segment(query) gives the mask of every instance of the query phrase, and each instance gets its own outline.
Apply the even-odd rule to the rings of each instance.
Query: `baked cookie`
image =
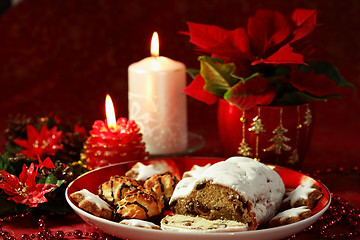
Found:
[[[160,215],[163,211],[164,205],[158,197],[152,190],[139,187],[139,188],[126,192],[124,197],[118,204],[116,213],[120,215],[121,218],[127,218],[134,219],[147,220],[155,217]]]
[[[292,191],[285,194],[286,197],[284,199],[282,204],[281,209],[287,209],[301,206],[305,206],[310,209],[314,208],[317,202],[323,195],[319,189],[319,187],[312,182],[311,181],[308,181],[304,182],[295,189]]]
[[[86,189],[84,189],[70,194],[71,199],[75,201],[78,205],[79,207],[80,208],[98,217],[100,217],[108,219],[112,219],[113,213],[108,203],[101,199],[99,196],[92,193]]]
[[[269,224],[271,227],[284,225],[300,221],[301,220],[305,219],[311,216],[312,214],[311,210],[309,209],[305,206],[301,206],[301,207],[292,208],[279,213],[276,216],[271,219]]]
[[[172,216],[168,216],[164,217],[161,221],[161,226],[162,230],[168,231],[185,232],[191,231],[200,232],[238,232],[247,231],[247,225],[236,221],[219,219],[217,220],[209,220],[201,217],[197,217],[181,215],[176,214]]]
[[[137,219],[122,219],[124,220],[120,221],[120,224],[128,225],[129,226],[140,227],[148,229],[152,229],[161,230],[160,226],[157,225],[151,222]]]
[[[109,180],[98,187],[98,193],[100,197],[109,203],[114,206],[116,206],[120,200],[124,197],[124,194],[128,191],[135,189],[139,186],[140,186],[138,182],[135,180],[131,178],[122,176],[111,176]]]
[[[275,214],[282,201],[285,190],[284,184],[280,176],[274,170],[263,164],[250,158],[242,157],[233,157],[226,160],[214,164],[205,170],[200,176],[184,178],[177,184],[170,202],[171,208],[175,214],[198,216],[211,220],[222,219],[232,220],[244,223],[248,225],[249,230],[253,230],[257,228],[259,224],[268,222]]]
[[[162,172],[162,170],[157,168],[153,164],[145,165],[140,162],[138,162],[128,171],[125,174],[126,177],[129,177],[134,179],[138,181],[142,184],[143,184],[145,180],[158,173]]]
[[[202,166],[194,165],[191,169],[191,170],[184,172],[182,178],[190,177],[194,177],[198,176],[208,168],[212,165],[209,163],[204,166]]]
[[[168,206],[169,201],[178,182],[177,178],[170,172],[165,172],[163,173],[155,174],[145,181],[144,186],[145,188],[150,189],[156,193],[165,206]]]

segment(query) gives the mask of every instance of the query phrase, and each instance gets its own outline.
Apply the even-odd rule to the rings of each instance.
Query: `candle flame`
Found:
[[[107,127],[115,129],[116,127],[116,119],[114,107],[112,100],[109,94],[108,95],[107,93],[105,103],[106,113]]]
[[[152,36],[151,45],[151,56],[155,57],[159,56],[159,40],[158,33],[155,31]]]

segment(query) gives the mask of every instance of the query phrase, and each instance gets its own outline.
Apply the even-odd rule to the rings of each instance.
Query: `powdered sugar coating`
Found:
[[[302,214],[311,210],[306,207],[307,206],[302,206],[300,207],[292,208],[279,213],[274,217],[273,218],[272,220],[278,220],[282,221],[288,218],[294,217],[298,217]]]
[[[284,184],[280,176],[272,169],[265,165],[250,158],[242,157],[232,157],[224,161],[222,161],[214,164],[205,170],[201,175],[190,178],[183,178],[178,184],[170,201],[170,205],[175,200],[181,198],[187,198],[194,189],[195,191],[195,186],[204,182],[209,181],[214,184],[218,184],[232,189],[238,192],[248,201],[252,204],[252,211],[255,215],[256,220],[258,224],[264,223],[274,216],[275,213],[281,203],[285,190]]]
[[[205,170],[211,166],[211,164],[209,163],[204,166],[202,166],[194,165],[190,171],[187,171],[183,173],[183,178],[188,177],[194,177],[202,174]]]
[[[196,182],[196,178],[194,177],[186,177],[188,178],[183,178],[183,179],[179,181],[175,188],[172,196],[169,203],[170,204],[175,200],[181,198],[186,198],[193,190],[195,186]]]
[[[305,200],[309,198],[309,194],[317,190],[314,186],[314,180],[310,179],[306,179],[308,180],[303,180],[301,183],[297,188],[292,191],[288,193],[286,193],[287,197],[282,201],[285,202],[290,202],[290,206],[294,206],[296,202],[303,200]]]
[[[161,169],[157,169],[153,164],[145,165],[139,162],[131,169],[134,171],[138,173],[138,175],[135,180],[143,180],[143,181],[147,179],[153,175],[159,173],[163,171]]]
[[[304,199],[308,199],[309,194],[314,191],[318,189],[314,188],[310,187],[312,186],[305,186],[299,185],[296,189],[289,193],[288,192],[288,196],[284,199],[284,202],[289,201],[292,207],[296,202],[301,200]]]

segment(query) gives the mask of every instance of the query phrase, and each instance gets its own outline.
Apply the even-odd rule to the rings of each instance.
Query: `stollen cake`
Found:
[[[176,215],[164,217],[161,221],[161,229],[165,231],[180,232],[238,232],[247,231],[247,225],[243,223],[231,220],[222,220],[224,219],[210,220],[196,216],[195,217],[176,214]]]
[[[266,223],[274,216],[282,201],[285,190],[284,184],[280,176],[274,170],[267,166],[250,158],[242,157],[232,157],[224,161],[218,162],[208,168],[198,176],[184,178],[177,184],[169,204],[175,214],[198,216],[211,220],[222,219],[238,221],[247,224],[249,230],[255,230],[259,224]]]

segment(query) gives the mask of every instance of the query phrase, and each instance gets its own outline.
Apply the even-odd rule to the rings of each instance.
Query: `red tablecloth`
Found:
[[[103,107],[105,94],[110,93],[113,99],[118,116],[127,116],[127,66],[148,56],[150,38],[153,31],[159,31],[161,44],[160,54],[184,62],[188,67],[197,68],[198,62],[193,47],[185,36],[179,35],[178,31],[186,30],[186,21],[220,25],[229,30],[244,24],[257,8],[275,9],[289,13],[296,7],[317,8],[319,26],[312,37],[328,51],[337,56],[336,61],[340,71],[346,79],[359,88],[360,65],[360,35],[357,29],[360,23],[358,0],[340,1],[333,0],[323,1],[269,1],[265,0],[239,1],[235,0],[225,1],[208,0],[190,1],[139,1],[63,0],[25,0],[20,4],[0,16],[0,127],[1,133],[5,128],[9,114],[23,113],[35,117],[43,116],[53,111],[64,118],[85,120],[90,124],[97,119],[104,119]],[[314,121],[316,126],[311,146],[304,164],[303,171],[312,172],[318,169],[324,170],[328,168],[335,170],[341,167],[345,168],[345,173],[332,173],[318,175],[332,192],[346,200],[356,207],[360,207],[360,179],[359,172],[351,171],[352,167],[359,165],[360,155],[360,142],[356,134],[360,131],[359,117],[360,103],[358,91],[346,87],[344,94],[345,98],[316,103],[317,110]],[[206,141],[205,147],[190,156],[223,156],[217,134],[216,117],[216,106],[211,106],[189,99],[188,104],[189,130],[204,137]],[[47,225],[52,231],[62,230],[68,232],[78,229],[88,232],[96,231],[75,216],[66,217],[49,217]],[[38,232],[37,219],[28,217],[27,223],[14,222],[4,223],[2,229],[12,231],[19,239],[23,233]],[[316,234],[310,233],[300,234],[297,239],[318,238]]]
[[[360,193],[360,178],[358,170],[346,170],[345,168],[344,172],[321,172],[316,178],[321,180],[333,193],[333,199],[330,209],[324,214],[324,218],[315,223],[312,231],[305,231],[296,235],[294,239],[320,239],[324,237],[320,233],[319,229],[341,215],[342,220],[329,227],[325,235],[332,234],[347,234],[357,232],[356,228],[360,217],[360,203],[359,199]],[[39,213],[31,213],[24,217],[13,217],[9,220],[3,217],[2,226],[2,231],[7,232],[11,235],[19,239],[24,236],[38,236],[39,232],[43,234],[47,232],[51,234],[58,234],[60,230],[67,239],[73,239],[80,234],[85,238],[91,238],[91,234],[98,233],[102,238],[116,239],[103,233],[94,227],[87,224],[75,214],[70,214],[62,216],[56,215],[47,215],[43,216]],[[350,183],[352,184],[344,184],[344,182]],[[353,227],[349,224],[355,224]],[[198,153],[207,149],[205,148]],[[40,225],[43,221],[44,225]]]

